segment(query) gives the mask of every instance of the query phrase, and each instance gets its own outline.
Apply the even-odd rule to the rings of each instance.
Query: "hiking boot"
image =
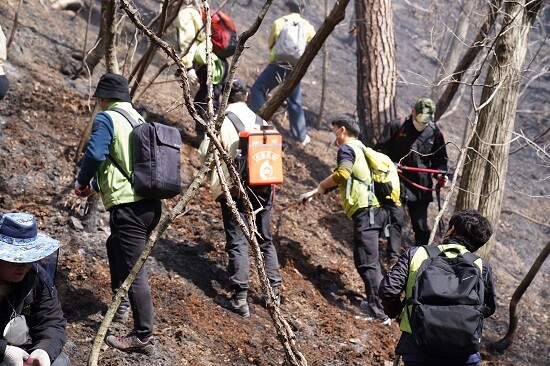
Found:
[[[366,321],[375,321],[379,320],[382,325],[390,325],[391,323],[391,319],[385,314],[384,313],[378,314],[374,311],[373,306],[373,305],[368,303],[367,301],[363,300],[360,304],[359,306],[361,310],[367,314],[367,316],[363,319]]]
[[[113,322],[124,323],[128,321],[130,313],[130,307],[127,305],[120,305],[115,314],[113,318]]]
[[[221,297],[215,297],[215,302],[221,306],[243,317],[249,317],[250,315],[249,307],[246,299],[241,299]]]
[[[119,337],[112,335],[108,335],[105,339],[105,343],[112,347],[128,353],[139,353],[151,356],[154,352],[155,347],[154,344],[154,338],[151,336],[146,339],[142,340],[139,339],[136,334],[132,333],[124,337]]]

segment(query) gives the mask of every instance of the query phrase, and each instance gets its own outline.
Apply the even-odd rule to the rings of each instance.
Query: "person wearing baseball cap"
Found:
[[[418,98],[412,107],[411,113],[401,125],[401,119],[393,120],[386,125],[374,148],[387,155],[395,162],[407,167],[423,168],[444,171],[448,170],[448,157],[443,133],[435,123],[434,119],[436,105],[430,98]],[[436,188],[446,187],[449,178],[444,174],[436,174],[414,171],[404,170],[400,173],[401,187],[401,201],[406,203],[415,237],[415,246],[428,245],[431,230],[428,224],[428,204],[433,201],[434,178],[437,182]],[[396,209],[391,215],[390,242],[401,242],[401,225],[403,213]],[[400,245],[390,243],[392,247]]]
[[[3,335],[0,339],[0,364],[7,366],[17,366],[25,364],[44,366],[71,366],[70,359],[61,351],[67,339],[66,330],[67,321],[64,316],[54,283],[59,245],[59,241],[38,232],[36,219],[34,215],[26,213],[0,213],[0,329]]]
[[[231,297],[217,296],[214,301],[221,306],[239,315],[246,317],[250,316],[250,312],[247,297],[249,289],[249,274],[250,270],[248,250],[248,241],[238,224],[232,217],[231,208],[224,195],[218,175],[214,169],[211,175],[211,193],[214,200],[220,203],[226,240],[225,250],[228,254],[229,261],[227,269],[231,293]],[[263,119],[255,114],[246,104],[249,93],[249,88],[246,82],[239,76],[230,81],[231,86],[225,118],[220,129],[220,142],[234,159],[237,155],[239,140],[239,132],[256,130],[267,124]],[[270,231],[270,214],[272,205],[271,198],[272,187],[268,185],[259,190],[249,186],[248,192],[255,216],[258,234],[258,242],[264,258],[266,273],[276,298],[277,303],[280,304],[279,290],[282,283],[282,278],[279,271],[279,265],[277,252],[272,240],[272,235]],[[245,215],[243,198],[239,194],[225,164],[223,164],[223,171],[233,199],[241,216]],[[203,144],[199,150],[202,155],[206,155],[208,144]]]

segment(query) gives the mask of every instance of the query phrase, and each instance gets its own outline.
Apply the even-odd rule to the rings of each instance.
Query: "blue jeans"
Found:
[[[267,98],[268,93],[276,87],[288,77],[292,70],[292,66],[288,63],[270,63],[257,78],[250,90],[248,102],[248,106],[252,111],[257,112],[264,104]],[[294,138],[302,143],[305,140],[307,133],[305,118],[302,106],[301,84],[299,82],[287,99],[287,104],[291,133]]]

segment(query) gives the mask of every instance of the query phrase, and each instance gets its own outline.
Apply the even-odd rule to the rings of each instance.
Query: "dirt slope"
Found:
[[[8,97],[0,103],[1,144],[0,211],[29,211],[39,216],[41,229],[62,241],[57,283],[68,322],[69,341],[65,348],[74,365],[85,365],[93,338],[110,300],[108,267],[104,245],[108,232],[106,212],[98,230],[89,233],[75,227],[71,218],[81,218],[80,203],[72,194],[75,170],[73,155],[89,115],[89,93],[104,69],[101,65],[91,79],[82,78],[74,81],[62,73],[78,65],[70,56],[83,48],[87,12],[75,14],[50,11],[35,0],[23,4],[7,70],[12,85]],[[332,169],[336,151],[326,148],[327,129],[316,130],[311,126],[312,143],[303,149],[291,143],[285,155],[285,183],[278,189],[272,221],[284,282],[282,311],[295,332],[298,345],[311,365],[382,365],[393,358],[393,350],[400,333],[397,324],[383,328],[363,320],[358,304],[361,299],[362,284],[352,264],[351,222],[344,217],[335,194],[325,196],[305,207],[291,206],[299,194],[311,188]],[[148,263],[156,315],[157,352],[153,358],[126,354],[107,348],[100,355],[100,365],[282,365],[283,353],[261,295],[256,275],[252,274],[251,318],[243,319],[222,309],[213,302],[214,297],[226,293],[224,238],[218,205],[212,201],[206,184],[189,205],[185,214],[174,221],[162,239],[158,242]],[[494,341],[506,334],[508,300],[547,238],[548,229],[515,214],[503,214],[494,250],[490,259],[494,264],[500,309],[486,325],[485,341]],[[483,351],[484,365],[544,365],[550,352],[548,345],[548,267],[547,263],[524,296],[518,336],[511,348],[502,355]],[[536,154],[529,150],[512,155],[510,166],[522,174],[511,174],[507,182],[504,207],[548,223],[548,198],[548,184],[530,184],[549,172],[536,164]],[[177,83],[157,84],[138,104],[159,119],[179,127],[185,140],[183,155],[185,178],[189,183],[200,165],[192,126],[184,109],[176,104],[181,92]],[[333,47],[329,74],[328,113],[353,112],[355,101],[354,44],[349,41],[348,24],[342,24],[329,42]],[[277,3],[252,41],[238,72],[251,82],[265,64],[265,39],[272,20],[282,14],[281,6]],[[320,97],[320,59],[316,59],[303,82],[304,100],[310,126],[314,125]],[[428,42],[424,37],[413,46],[406,42],[417,18],[404,4],[396,3],[396,17],[402,26],[396,31],[401,56],[417,52],[416,45]],[[256,3],[246,7],[238,3],[231,8],[239,28],[245,28],[261,5]],[[0,4],[0,21],[7,35],[11,30],[17,1],[9,0]],[[403,109],[422,91],[410,85],[400,85]],[[312,1],[306,14],[318,28],[322,18],[321,1]],[[442,123],[448,139],[459,144],[462,131],[458,125]],[[288,124],[282,111],[273,121],[289,141]],[[159,4],[153,1],[142,1],[143,17],[150,17]],[[547,79],[539,88],[538,97],[548,95]],[[91,32],[97,30],[97,7],[96,3]],[[112,331],[125,332],[130,328],[113,324]],[[166,212],[175,204],[176,200],[166,201]],[[430,64],[430,59],[417,62],[420,68]]]

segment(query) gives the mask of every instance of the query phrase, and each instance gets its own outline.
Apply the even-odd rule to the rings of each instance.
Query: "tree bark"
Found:
[[[368,146],[372,146],[375,142],[376,137],[380,135],[385,124],[396,117],[395,99],[396,93],[396,78],[395,45],[393,22],[393,16],[391,0],[356,0],[355,5],[357,32],[356,38],[357,44],[357,112],[363,134],[361,140]]]
[[[513,130],[521,78],[531,27],[541,7],[541,0],[533,1],[526,4],[526,0],[514,2],[509,2],[505,5],[503,26],[492,51],[494,55],[490,65],[481,96],[481,104],[489,101],[485,107],[481,109],[478,123],[476,127],[476,137],[470,143],[468,154],[469,163],[465,166],[456,203],[456,210],[476,208],[492,222],[495,230],[498,225],[508,163],[509,141]],[[482,250],[482,256],[488,256],[493,241],[489,241]]]
[[[451,75],[449,76],[450,81],[437,103],[435,115],[436,122],[446,111],[457,92],[465,74],[479,53],[486,45],[488,34],[495,24],[499,8],[500,8],[503,0],[492,0],[491,4],[488,10],[487,18],[480,29],[474,41],[462,58]]]
[[[106,15],[107,5],[109,2],[109,0],[101,0],[101,9],[100,11],[101,17],[98,35],[95,43],[97,46],[84,58],[83,62],[83,66],[77,71],[76,76],[77,77],[82,74],[84,74],[84,63],[89,71],[90,75],[93,74],[94,69],[99,63],[102,59],[105,54],[105,50],[106,46],[105,40],[107,33],[106,29],[107,25],[106,20]]]

